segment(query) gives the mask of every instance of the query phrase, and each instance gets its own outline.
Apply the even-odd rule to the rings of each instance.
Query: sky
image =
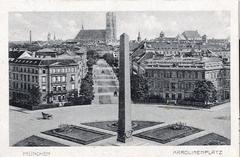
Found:
[[[211,38],[226,38],[230,37],[230,12],[224,11],[158,11],[154,12],[116,12],[117,22],[117,38],[123,33],[127,33],[132,40],[137,38],[138,32],[140,32],[142,39],[152,39],[158,37],[160,32],[163,31],[166,36],[173,37],[187,30],[198,30],[201,36],[205,34]],[[32,40],[47,40],[47,33],[55,34],[57,39],[73,39],[81,29],[83,24],[84,29],[105,29],[106,21],[106,12],[9,12],[9,41],[24,41],[29,40],[29,30],[32,30]]]

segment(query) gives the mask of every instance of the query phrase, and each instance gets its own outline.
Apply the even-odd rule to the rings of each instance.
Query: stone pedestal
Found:
[[[128,35],[124,33],[120,37],[120,51],[119,64],[120,62],[119,69],[119,106],[118,125],[118,132],[117,141],[125,143],[132,140],[132,136],[131,111],[131,102],[130,83],[130,76],[129,57],[129,39]]]

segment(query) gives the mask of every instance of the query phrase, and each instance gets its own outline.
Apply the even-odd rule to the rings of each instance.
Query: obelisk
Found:
[[[127,34],[123,33],[120,37],[120,43],[119,66],[119,105],[118,124],[117,141],[125,143],[132,140],[132,127],[131,120],[131,102],[130,83],[130,75],[129,56],[129,38]]]

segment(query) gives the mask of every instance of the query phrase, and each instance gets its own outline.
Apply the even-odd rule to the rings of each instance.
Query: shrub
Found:
[[[174,130],[182,130],[186,128],[186,123],[185,123],[180,122],[176,123],[170,126],[171,129]]]
[[[148,98],[148,102],[153,103],[166,103],[166,98],[165,100],[162,96],[158,95],[150,95]]]

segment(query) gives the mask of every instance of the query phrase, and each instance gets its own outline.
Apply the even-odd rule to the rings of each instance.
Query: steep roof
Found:
[[[53,58],[55,59],[43,59],[40,64],[40,65],[47,66],[55,66],[60,65],[58,66],[69,65],[77,65],[77,63],[72,59],[57,59]]]
[[[24,64],[29,65],[33,65],[50,66],[55,66],[72,65],[77,65],[77,64],[73,59],[69,59],[63,58],[62,59],[56,58],[41,59],[37,58],[26,58],[24,59],[11,59],[10,58],[9,63]]]
[[[40,53],[44,52],[45,54],[45,52],[50,53],[56,53],[56,51],[52,49],[48,48],[44,48],[39,50],[38,49],[37,53],[40,52]]]
[[[15,58],[15,59],[21,56],[25,51],[23,50],[19,50],[21,51],[9,51],[9,58]]]
[[[15,58],[17,59],[9,59],[9,63],[21,64],[32,65],[39,65],[41,61],[41,59],[34,58],[28,59],[19,59]]]
[[[75,40],[96,40],[105,41],[106,37],[106,30],[80,30],[80,31],[75,38]]]
[[[201,37],[198,32],[199,31],[184,31],[182,34],[185,38],[189,40],[190,38],[190,40],[193,39],[197,39],[201,38]]]

